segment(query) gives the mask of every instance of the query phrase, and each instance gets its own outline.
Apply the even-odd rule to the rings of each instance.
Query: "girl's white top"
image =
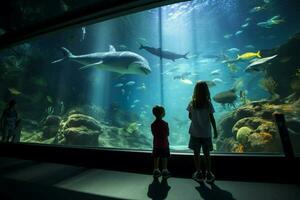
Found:
[[[190,135],[194,137],[196,137],[207,138],[212,136],[211,129],[211,124],[209,114],[215,112],[214,108],[211,102],[209,102],[209,104],[208,108],[193,108],[192,103],[189,103],[187,109],[191,114],[191,122],[189,130]]]

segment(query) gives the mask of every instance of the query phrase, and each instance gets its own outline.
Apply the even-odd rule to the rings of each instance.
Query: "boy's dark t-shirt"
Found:
[[[169,148],[168,135],[169,137],[169,130],[168,123],[161,119],[156,119],[151,125],[151,129],[153,137],[154,137],[153,142],[153,147],[156,148]]]

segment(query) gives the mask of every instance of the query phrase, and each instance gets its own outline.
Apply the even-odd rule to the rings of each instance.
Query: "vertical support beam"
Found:
[[[161,105],[164,105],[164,90],[163,73],[163,66],[162,53],[160,52],[160,81],[161,87],[160,91],[161,95],[160,93],[161,99]],[[162,9],[161,7],[157,8],[159,9],[159,22],[158,24],[159,28],[158,26],[159,34],[159,44],[160,50],[161,52],[163,47],[162,45],[163,45],[162,27],[163,29],[162,24]]]
[[[274,115],[276,124],[277,125],[281,140],[282,144],[283,151],[285,155],[288,159],[294,159],[294,153],[290,138],[287,127],[285,123],[285,119],[284,114],[279,113],[275,113]]]

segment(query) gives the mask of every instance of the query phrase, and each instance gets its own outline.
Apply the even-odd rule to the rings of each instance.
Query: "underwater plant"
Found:
[[[260,84],[261,88],[268,92],[271,96],[272,100],[274,100],[278,98],[279,98],[279,96],[275,91],[278,85],[274,80],[272,77],[267,77],[269,78],[265,78],[261,79]]]
[[[247,104],[251,102],[251,100],[247,98],[248,91],[246,90],[241,90],[240,93],[239,98],[242,103],[242,105],[243,105]]]
[[[298,79],[299,77],[300,79],[300,68],[296,70],[298,71],[295,73],[295,75]]]
[[[48,117],[48,115],[52,115],[54,112],[54,108],[51,106],[49,106],[45,111],[47,115]]]

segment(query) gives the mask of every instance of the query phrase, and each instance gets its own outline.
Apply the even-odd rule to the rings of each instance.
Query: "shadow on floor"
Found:
[[[231,193],[227,191],[223,190],[214,183],[210,184],[205,184],[203,181],[202,183],[201,181],[200,186],[196,187],[196,189],[200,194],[201,198],[205,200],[215,200],[219,199],[226,200],[235,200],[235,199]]]
[[[168,193],[171,188],[168,184],[167,179],[162,178],[161,183],[158,178],[154,178],[152,182],[148,187],[147,197],[148,196],[150,198],[154,200],[162,200],[166,198],[168,194]]]
[[[99,195],[97,195],[68,190],[56,187],[48,186],[41,184],[36,184],[22,181],[18,181],[9,179],[1,178],[0,181],[0,200],[19,200],[23,199],[38,200],[91,200],[121,200],[120,198],[116,198]]]

